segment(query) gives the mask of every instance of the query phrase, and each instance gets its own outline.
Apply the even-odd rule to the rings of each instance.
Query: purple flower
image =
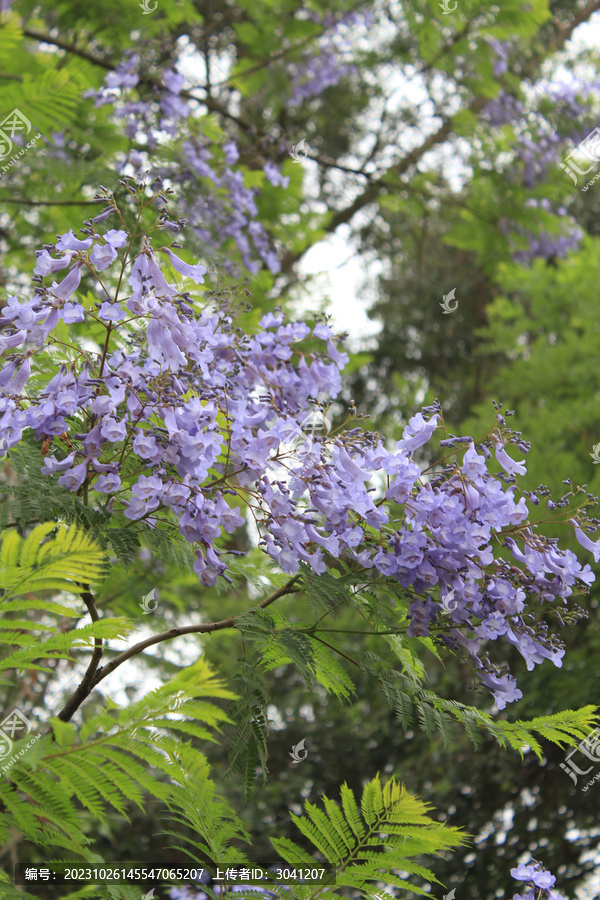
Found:
[[[596,564],[600,559],[600,539],[594,543],[587,536],[581,529],[574,520],[570,520],[570,523],[574,526],[576,539],[580,545],[593,554]]]
[[[62,486],[71,491],[75,491],[79,489],[85,480],[87,472],[87,462],[82,462],[82,463],[68,470],[58,479],[58,483]]]
[[[62,319],[65,324],[71,324],[84,321],[85,317],[85,309],[81,304],[77,303],[67,302],[63,307],[60,313]]]
[[[411,453],[425,444],[430,438],[437,427],[439,415],[435,414],[429,420],[425,420],[422,414],[418,413],[410,419],[403,432],[402,439],[396,443],[397,450],[405,450]]]
[[[10,335],[8,334],[0,335],[0,353],[1,353],[8,349],[12,349],[21,346],[27,337],[27,332],[23,329],[18,331],[17,331]]]
[[[97,491],[108,494],[113,493],[119,489],[121,485],[121,478],[115,473],[109,473],[105,475],[99,475],[95,482],[94,487]]]
[[[165,488],[161,479],[158,475],[148,476],[140,475],[137,482],[133,487],[133,493],[142,500],[146,501],[151,500],[158,500],[164,492]]]
[[[227,165],[231,166],[235,164],[239,158],[239,154],[240,155],[235,142],[231,141],[223,145],[223,150],[225,154],[225,160]]]
[[[106,86],[110,88],[131,88],[136,86],[139,80],[138,76],[135,70],[139,64],[139,55],[134,53],[120,63],[114,71],[108,73],[105,80]]]
[[[98,317],[105,321],[117,322],[122,320],[126,317],[126,313],[119,303],[102,302],[98,311]]]
[[[62,387],[57,393],[55,399],[55,405],[56,411],[64,415],[72,415],[77,411],[79,404],[79,398],[76,390]]]
[[[165,70],[163,73],[163,80],[168,90],[173,93],[178,94],[182,89],[185,80],[183,76],[171,70]]]
[[[160,451],[156,444],[156,440],[154,436],[142,431],[138,431],[133,442],[133,448],[137,455],[146,460],[157,461],[160,455]]]
[[[462,469],[463,473],[472,480],[483,477],[487,472],[485,458],[477,453],[473,442],[472,441],[464,455]]]
[[[104,270],[117,258],[117,251],[108,243],[104,245],[96,244],[90,254],[90,262],[100,271]]]
[[[160,248],[169,255],[173,268],[182,275],[191,279],[197,284],[204,283],[203,275],[207,272],[207,267],[199,263],[195,265],[186,263],[173,253],[169,247]]]
[[[51,475],[57,472],[64,472],[70,468],[75,457],[75,453],[74,451],[63,459],[59,461],[53,456],[46,456],[44,459],[44,467],[41,471],[46,475]]]
[[[517,867],[510,870],[511,876],[517,880],[524,881],[532,881],[536,868],[532,866],[528,866],[520,863]]]
[[[492,692],[498,709],[501,710],[505,708],[507,703],[513,702],[523,697],[522,691],[518,689],[515,679],[510,675],[506,675],[499,677],[487,672],[480,672],[479,676],[481,680]]]
[[[60,271],[69,265],[73,257],[73,253],[67,253],[58,258],[52,258],[46,249],[40,251],[36,251],[37,263],[33,270],[34,274],[43,276]]]
[[[123,230],[110,229],[104,236],[105,241],[111,246],[116,249],[118,249],[126,245],[129,236],[127,232]]]
[[[264,167],[264,172],[267,179],[272,185],[287,188],[290,180],[289,176],[282,176],[275,164],[268,160]]]
[[[544,889],[548,889],[553,887],[556,881],[556,877],[552,875],[547,871],[541,871],[534,874],[533,879],[534,884],[538,887]]]
[[[65,300],[69,298],[79,286],[81,279],[81,264],[76,264],[69,272],[60,284],[53,282],[50,291],[57,297]]]
[[[29,377],[31,370],[31,361],[27,357],[17,369],[17,361],[10,362],[0,373],[0,391],[6,395],[13,396],[21,393]]]
[[[72,228],[67,233],[60,236],[59,237],[55,245],[56,249],[60,251],[79,251],[89,249],[93,242],[93,238],[88,238],[81,240],[75,237]]]
[[[519,864],[517,867],[510,870],[511,876],[517,880],[531,883],[540,889],[539,895],[543,890],[549,900],[564,900],[561,895],[556,894],[552,889],[557,879],[536,861],[532,861],[530,865]],[[538,892],[531,891],[531,897],[537,896]]]
[[[498,441],[496,441],[496,457],[501,466],[509,475],[513,475],[517,474],[522,475],[526,474],[525,460],[518,463],[510,458],[504,449],[503,445]]]
[[[127,432],[125,420],[118,421],[110,417],[104,419],[101,425],[101,433],[104,438],[112,442],[116,442],[124,440],[127,436]]]
[[[146,330],[146,334],[148,345],[148,352],[151,359],[155,361],[176,373],[186,362],[186,358],[179,348],[174,340],[170,329],[161,325],[158,320],[153,318],[149,322]]]

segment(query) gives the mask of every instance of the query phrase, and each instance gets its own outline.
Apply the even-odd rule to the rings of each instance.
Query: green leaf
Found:
[[[76,526],[69,527],[50,522],[35,527],[24,540],[14,530],[0,534],[0,571],[4,592],[2,602],[14,597],[38,590],[70,591],[79,593],[89,590],[89,584],[98,580],[102,575],[105,558],[103,551],[89,536]]]

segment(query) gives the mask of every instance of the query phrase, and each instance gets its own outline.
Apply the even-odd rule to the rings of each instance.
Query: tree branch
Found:
[[[22,206],[30,206],[34,207],[41,206],[85,206],[89,205],[94,206],[98,205],[93,201],[79,200],[63,200],[41,201],[19,198],[3,198],[1,203],[8,204],[16,204]]]
[[[68,722],[81,704],[93,690],[93,681],[103,654],[103,644],[101,638],[97,637],[94,640],[94,650],[86,672],[80,684],[70,699],[57,716],[62,721]],[[86,606],[93,622],[99,621],[99,615],[97,611],[94,598],[89,589],[89,585],[83,585],[86,589],[81,595],[82,599]]]
[[[108,70],[113,70],[116,65],[109,60],[104,59],[79,48],[75,45],[60,39],[36,30],[36,29],[27,28],[22,30],[24,35],[33,39],[47,44],[52,45],[71,53],[92,63]]]
[[[177,627],[150,637],[136,644],[114,657],[112,661],[98,670],[92,680],[88,693],[94,688],[106,677],[123,663],[134,656],[138,655],[150,646],[188,634],[207,634],[234,627],[238,619],[247,613],[243,613],[220,621],[196,625]],[[255,610],[266,608],[285,595],[298,592],[300,588],[295,586],[300,576],[296,575],[287,582],[283,587],[276,591],[258,605]]]
[[[568,25],[563,28],[557,28],[557,33],[554,45],[555,49],[562,49],[567,41],[571,36],[576,27],[588,20],[592,14],[600,9],[600,0],[595,0],[589,3],[573,16]]]
[[[335,211],[328,222],[322,227],[326,234],[334,233],[340,225],[349,223],[357,212],[376,200],[381,192],[387,189],[387,182],[390,176],[397,178],[405,174],[410,167],[415,164],[431,149],[446,140],[452,132],[455,116],[443,117],[441,126],[420,145],[412,150],[397,163],[391,166],[376,180],[372,180],[355,200],[345,208]],[[562,49],[577,27],[587,21],[592,14],[600,9],[600,0],[593,0],[577,13],[564,28],[557,27],[555,38],[546,51]],[[304,254],[308,248],[293,252],[286,253],[282,259],[280,275],[289,271]],[[546,56],[539,54],[528,61],[522,72],[522,77],[532,77],[535,70]],[[477,97],[456,115],[462,114],[466,110],[477,114],[488,102],[488,98]],[[459,36],[464,36],[464,30]]]
[[[109,59],[92,54],[72,44],[51,35],[32,29],[24,29],[24,34],[31,38],[60,48],[109,71],[114,71],[117,67],[117,63]],[[252,133],[257,132],[257,128],[249,121],[232,113],[225,107],[209,96],[200,98],[188,90],[181,90],[181,96],[191,99],[203,104],[210,110],[216,112],[236,123],[240,128]],[[158,80],[148,77],[140,79],[139,83],[151,86],[163,86]],[[198,85],[199,88],[208,94],[208,87]],[[15,80],[22,80],[21,76],[14,76]]]

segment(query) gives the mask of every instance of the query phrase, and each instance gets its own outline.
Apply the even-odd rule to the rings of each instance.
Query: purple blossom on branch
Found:
[[[236,328],[237,309],[227,300],[211,306],[170,284],[148,239],[113,230],[100,235],[89,221],[80,240],[71,233],[46,250],[45,267],[51,280],[55,261],[69,252],[70,269],[60,285],[46,285],[37,273],[30,297],[10,297],[1,314],[3,360],[0,364],[0,427],[9,449],[17,446],[29,430],[34,441],[51,443],[58,435],[70,434],[70,453],[45,457],[43,471],[69,492],[84,492],[95,503],[108,496],[115,516],[135,524],[140,531],[166,519],[195,547],[194,571],[204,585],[229,577],[221,537],[245,526],[251,515],[263,551],[289,575],[306,565],[322,575],[333,557],[378,573],[407,593],[409,635],[429,636],[471,659],[481,685],[491,692],[499,709],[522,696],[513,675],[492,663],[482,651],[491,644],[516,646],[530,669],[548,659],[560,667],[564,651],[561,641],[530,614],[545,602],[561,603],[593,582],[593,572],[530,524],[526,497],[516,492],[515,478],[525,473],[525,463],[506,452],[513,443],[522,454],[528,446],[502,423],[477,445],[469,437],[442,441],[454,451],[445,468],[427,469],[428,445],[444,425],[439,405],[411,416],[394,448],[387,447],[378,434],[359,429],[317,435],[303,427],[311,407],[339,396],[346,357],[327,323],[286,322],[280,312],[266,314],[252,334]],[[39,360],[56,343],[53,333],[61,319],[67,325],[92,316],[105,330],[104,346],[97,356],[87,351],[44,380]],[[184,263],[169,247],[162,247],[177,272],[202,285],[205,265]],[[599,547],[581,529],[591,527],[572,511],[568,514],[580,544],[599,558]],[[87,295],[100,294],[96,302],[79,303],[76,295],[84,278]],[[141,203],[146,201],[147,183],[130,182]],[[106,284],[120,285],[120,293],[106,300]],[[123,252],[107,261],[106,248]],[[502,474],[492,475],[488,467],[500,464]],[[441,622],[446,626],[443,639],[436,636]],[[452,608],[441,603],[452,592]],[[497,552],[502,544],[514,559]]]

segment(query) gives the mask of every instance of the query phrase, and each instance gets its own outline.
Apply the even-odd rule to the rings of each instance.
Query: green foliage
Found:
[[[42,474],[43,459],[40,455],[39,445],[24,441],[10,452],[10,478],[5,475],[0,481],[0,528],[15,525],[25,529],[31,522],[54,522],[58,519],[71,523],[78,523],[83,527],[97,533],[101,523],[107,523],[108,517],[106,511],[90,509],[77,494],[63,489],[56,480]]]
[[[335,896],[340,888],[349,888],[368,896],[375,896],[379,884],[426,894],[424,890],[403,874],[416,875],[429,881],[437,881],[432,872],[417,861],[419,857],[436,855],[465,844],[465,837],[460,830],[434,821],[429,815],[430,808],[393,779],[382,784],[378,776],[365,785],[359,805],[353,793],[345,783],[341,788],[341,807],[326,796],[322,798],[323,810],[311,803],[305,804],[305,815],[300,817],[293,815],[292,820],[306,838],[335,870],[335,889],[330,888],[318,893],[320,897]],[[309,862],[306,853],[292,841],[274,838],[271,843],[291,866]],[[297,896],[308,897],[310,892],[302,892]]]
[[[10,110],[15,108],[25,112],[26,116],[31,122],[33,127],[31,138],[37,130],[45,136],[59,130],[70,123],[80,99],[81,86],[75,77],[66,72],[47,71],[35,78],[28,74],[21,84],[12,83],[8,86],[4,86],[0,95],[3,109]]]
[[[400,672],[384,664],[372,654],[372,661],[378,665],[372,669],[372,674],[380,680],[386,697],[405,731],[417,725],[429,738],[439,734],[446,746],[453,740],[456,722],[462,726],[476,749],[481,743],[483,734],[487,733],[495,739],[499,745],[517,750],[522,756],[527,748],[531,749],[540,760],[545,752],[536,735],[560,747],[574,745],[585,737],[600,720],[595,706],[588,705],[576,710],[567,710],[527,721],[519,720],[511,722],[495,717],[475,707],[441,697],[436,692],[423,688],[424,677],[416,678],[414,672]]]
[[[242,658],[234,680],[237,697],[229,706],[228,713],[235,725],[229,748],[229,774],[236,770],[244,774],[244,801],[253,794],[255,788],[257,764],[260,764],[265,782],[268,774],[268,761],[267,740],[268,720],[267,707],[269,699],[256,659],[252,663]]]
[[[81,810],[87,810],[96,821],[105,822],[110,815],[127,821],[132,804],[142,809],[150,796],[178,811],[180,798],[185,807],[193,788],[196,799],[213,797],[214,787],[208,778],[208,768],[204,757],[192,744],[190,739],[214,740],[213,733],[229,718],[214,699],[229,699],[233,696],[200,660],[164,685],[124,708],[110,700],[80,728],[55,718],[51,719],[52,732],[45,733],[29,749],[27,737],[14,744],[13,755],[18,758],[8,769],[7,777],[0,779],[0,840],[5,840],[14,829],[40,847],[50,850],[59,847],[90,863],[94,858]],[[213,816],[225,815],[223,802],[215,798]]]
[[[2,603],[34,591],[66,591],[83,592],[89,589],[89,584],[101,579],[105,562],[105,556],[100,546],[80,529],[73,525],[69,527],[48,522],[36,526],[24,539],[14,530],[7,530],[0,537],[0,575],[3,587]]]
[[[126,520],[114,520],[102,499],[97,506],[89,505],[77,494],[63,489],[56,480],[43,474],[39,446],[30,444],[25,441],[11,451],[10,458],[11,478],[0,482],[0,527],[15,525],[25,529],[31,522],[55,522],[58,517],[68,523],[76,523],[87,531],[91,531],[106,552],[111,551],[120,563],[129,566],[134,560],[142,545],[139,529]],[[167,521],[158,523],[156,529],[143,531],[143,543],[155,557],[182,570],[191,570],[195,557],[193,549],[174,524]]]
[[[195,136],[218,154],[224,140],[236,140],[242,154],[245,185],[262,190],[256,199],[260,220],[280,243],[287,281],[289,257],[300,256],[355,212],[375,209],[353,232],[359,254],[381,261],[380,300],[373,312],[385,328],[371,357],[354,357],[352,395],[374,416],[392,411],[392,431],[425,394],[441,396],[452,417],[475,433],[488,418],[490,393],[515,407],[534,445],[528,460],[532,490],[541,480],[559,486],[565,476],[598,479],[588,452],[598,440],[598,330],[594,305],[600,256],[594,239],[570,262],[522,268],[511,263],[511,254],[528,243],[521,231],[557,231],[557,216],[540,210],[531,222],[530,198],[548,198],[558,208],[571,186],[556,164],[544,184],[531,190],[523,184],[514,155],[514,128],[490,129],[481,116],[482,104],[501,90],[528,102],[531,127],[548,96],[533,88],[541,65],[550,79],[556,70],[552,56],[574,20],[584,21],[595,4],[510,0],[493,6],[465,0],[447,17],[436,0],[384,5],[384,20],[353,56],[357,66],[342,83],[298,108],[288,108],[289,62],[300,63],[304,47],[314,48],[323,30],[306,12],[347,12],[348,3],[242,0],[238,4],[160,0],[154,15],[142,16],[137,0],[107,0],[100,6],[67,0],[49,6],[26,0],[0,23],[2,115],[17,107],[44,136],[0,181],[3,251],[2,296],[23,287],[14,274],[32,272],[32,249],[81,223],[98,182],[116,187],[115,155],[143,149],[83,93],[98,88],[107,72],[132,48],[148,56],[150,78],[167,59],[175,66],[177,44],[190,56],[209,57],[217,84],[192,83]],[[242,771],[248,800],[259,770],[272,766],[268,711],[279,680],[293,681],[294,698],[319,697],[322,722],[355,696],[364,673],[371,676],[371,705],[344,707],[360,718],[362,744],[376,749],[382,766],[398,762],[393,752],[385,759],[386,734],[375,731],[387,698],[406,732],[416,728],[415,751],[407,739],[397,754],[403,770],[422,770],[423,747],[458,746],[466,773],[460,786],[471,785],[476,769],[460,742],[465,731],[477,749],[487,736],[533,760],[583,738],[595,722],[592,689],[585,695],[589,662],[582,651],[570,680],[553,684],[551,701],[537,671],[535,718],[510,722],[468,704],[460,666],[446,655],[442,669],[437,641],[406,636],[407,597],[393,582],[366,583],[346,569],[318,577],[304,569],[303,592],[276,609],[247,611],[218,648],[224,664],[241,656],[231,645],[243,644],[242,660],[231,677],[238,699],[227,697],[229,722],[188,705],[182,719],[171,714],[172,690],[132,706],[138,725],[98,691],[83,708],[83,727],[52,718],[52,735],[40,739],[17,764],[10,801],[29,829],[23,854],[76,844],[82,858],[102,861],[91,845],[100,824],[109,834],[152,804],[171,811],[177,847],[188,844],[201,859],[240,859],[229,843],[243,841],[249,833],[218,795],[196,743],[207,742],[218,724],[232,728],[219,750],[233,772]],[[42,475],[40,449],[23,442],[0,472],[0,526],[6,528],[0,552],[21,557],[1,580],[0,619],[3,670],[18,669],[19,678],[5,684],[8,698],[22,688],[28,703],[46,704],[58,662],[85,660],[100,642],[108,660],[116,654],[110,642],[129,633],[137,604],[140,549],[150,550],[151,561],[143,571],[144,588],[168,586],[170,608],[209,619],[246,610],[249,590],[279,581],[263,563],[240,561],[229,594],[201,588],[187,576],[194,554],[183,537],[167,523],[142,536],[137,525],[112,516],[100,497],[95,508]],[[337,862],[373,824],[373,807],[362,812],[343,787],[341,809],[324,799],[324,811],[309,804],[305,825]],[[442,129],[421,134],[422,121],[413,101],[388,103],[388,87],[406,76],[418,76]],[[290,292],[277,293],[272,274],[264,270],[249,278],[254,295],[251,324]],[[496,796],[515,796],[520,779],[507,762],[501,790],[477,787],[479,798],[493,798],[474,832],[494,830]],[[98,591],[102,620],[82,626],[84,584],[101,579],[109,554],[117,559]],[[487,37],[510,41],[519,69],[497,77]],[[378,787],[364,801],[418,814],[399,788]],[[593,233],[598,224],[591,193],[566,202]],[[311,179],[289,160],[287,150],[304,134],[309,146]],[[286,191],[266,184],[262,169],[267,155],[292,179]],[[166,136],[153,151],[152,163],[169,171],[177,144]],[[503,883],[489,864],[472,895],[489,896]],[[452,317],[439,314],[441,295],[456,285],[459,308]],[[179,669],[165,651],[148,663],[168,680]],[[370,894],[373,882],[355,870],[346,888]],[[55,346],[44,365],[69,364],[73,351]],[[411,818],[404,850],[429,827]],[[543,819],[556,848],[560,831],[547,805]],[[206,258],[207,248],[197,243],[183,249],[185,259]],[[439,789],[455,772],[443,762],[443,771],[425,791]],[[76,333],[82,347],[97,342],[101,328]],[[0,894],[23,898],[0,871]],[[296,288],[315,303],[313,285],[306,276]],[[270,823],[269,809],[255,813],[257,830]],[[99,896],[127,896],[127,889],[104,888]],[[231,240],[223,253],[229,263],[239,261]],[[141,82],[138,96],[152,99],[153,85]],[[143,624],[164,628],[160,610]],[[366,167],[366,174],[351,175],[348,160]],[[414,853],[436,853],[438,835],[430,843]],[[71,539],[81,550],[60,555]],[[372,848],[399,854],[399,845]],[[280,143],[262,140],[275,129]],[[479,814],[461,808],[462,821]],[[577,702],[580,710],[554,711]],[[298,774],[296,797],[306,786]]]

